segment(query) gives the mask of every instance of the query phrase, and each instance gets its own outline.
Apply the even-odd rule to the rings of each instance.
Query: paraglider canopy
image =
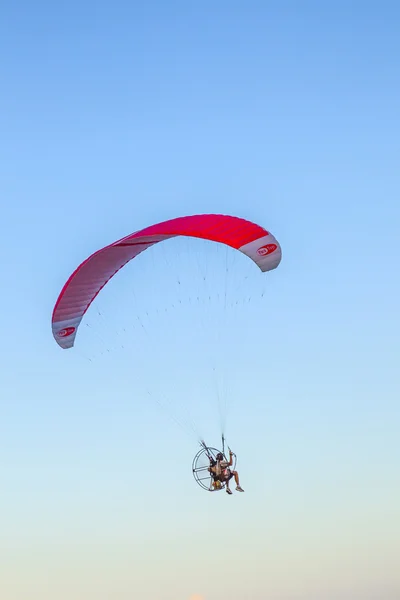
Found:
[[[95,298],[111,278],[127,263],[152,245],[176,236],[194,237],[221,243],[239,251],[246,255],[264,272],[275,269],[281,261],[281,248],[273,235],[262,227],[251,222],[237,217],[214,214],[181,217],[156,224],[133,233],[99,250],[87,258],[72,274],[64,286],[54,307],[52,319],[52,331],[57,344],[64,349],[73,347],[78,328],[84,315]]]

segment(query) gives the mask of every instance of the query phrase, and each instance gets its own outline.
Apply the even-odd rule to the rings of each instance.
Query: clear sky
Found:
[[[396,1],[163,2],[51,2],[3,2],[0,18],[0,164],[2,280],[0,302],[2,329],[0,384],[0,596],[2,600],[220,600],[394,600],[400,597],[399,305],[400,147],[400,7]],[[51,312],[58,293],[72,270],[94,250],[146,225],[180,215],[219,212],[246,217],[273,231],[283,248],[280,268],[267,276],[267,293],[260,296],[260,277],[249,262],[238,261],[239,272],[249,268],[248,302],[236,307],[234,321],[218,321],[218,301],[203,304],[205,327],[192,317],[202,255],[217,288],[221,283],[212,268],[224,255],[207,247],[170,245],[163,254],[143,256],[112,281],[91,312],[77,349],[61,352],[50,333]],[[217,413],[208,360],[220,347],[231,410],[227,434],[237,457],[244,494],[209,494],[195,485],[190,465],[198,444],[152,402],[162,388],[174,404],[193,407],[212,445],[218,444]],[[225,327],[219,346],[207,334],[215,323]],[[168,274],[177,268],[186,279],[181,309],[178,279]],[[140,291],[137,307],[127,301],[129,290]],[[123,350],[115,319],[126,324]],[[149,303],[146,335],[140,330]],[[95,355],[101,347],[120,349]]]

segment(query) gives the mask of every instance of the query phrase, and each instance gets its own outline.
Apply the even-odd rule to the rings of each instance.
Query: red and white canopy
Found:
[[[237,217],[223,215],[210,214],[181,217],[156,224],[131,234],[99,250],[87,258],[73,273],[64,286],[54,307],[52,319],[52,329],[54,338],[61,348],[67,349],[73,346],[79,325],[85,313],[97,295],[110,279],[126,264],[150,246],[172,237],[181,236],[200,238],[225,244],[243,253],[256,263],[263,272],[275,269],[281,261],[281,248],[273,235],[259,225]]]

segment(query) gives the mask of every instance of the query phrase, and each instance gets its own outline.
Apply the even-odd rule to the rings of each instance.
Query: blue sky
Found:
[[[40,2],[11,2],[2,8],[0,43],[2,92],[0,96],[0,146],[2,287],[0,309],[3,316],[0,389],[0,459],[1,479],[0,594],[3,600],[140,598],[144,600],[215,600],[227,596],[233,600],[392,600],[400,596],[399,559],[399,321],[400,127],[399,123],[400,75],[399,7],[396,2],[221,2],[73,3],[63,6]],[[199,267],[189,243],[150,255],[113,280],[86,321],[101,334],[101,345],[83,330],[81,347],[62,353],[51,336],[51,308],[66,278],[92,251],[139,228],[174,216],[210,212],[233,214],[258,222],[273,232],[283,246],[282,264],[268,276],[264,298],[259,274],[241,261],[229,272],[233,279],[249,267],[249,303],[223,323],[219,349],[208,336],[222,309],[215,298],[202,306],[206,327],[193,320],[192,296],[199,288]],[[237,451],[244,495],[207,494],[195,485],[189,469],[198,446],[148,398],[160,386],[177,406],[190,404],[214,445],[219,441],[209,356],[219,350],[232,408],[228,426],[230,444]],[[196,256],[204,256],[217,289],[225,254],[196,243]],[[120,346],[118,323],[127,321],[126,349],[94,357],[98,348]],[[169,310],[179,295],[176,276],[185,276],[185,308]],[[135,317],[143,318],[149,305],[148,334],[142,336]],[[126,294],[140,287],[135,311]],[[225,575],[215,580],[215,568]]]

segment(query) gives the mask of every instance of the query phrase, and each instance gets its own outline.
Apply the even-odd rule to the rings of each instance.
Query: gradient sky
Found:
[[[0,382],[0,596],[2,600],[189,600],[397,600],[400,596],[399,364],[400,88],[400,7],[396,1],[166,2],[16,2],[3,3],[0,19],[0,160],[2,283],[0,310],[3,315]],[[230,385],[229,442],[239,455],[238,467],[246,494],[206,494],[193,481],[189,467],[198,445],[148,399],[148,385],[161,385],[178,402],[195,406],[213,444],[218,444],[216,416],[208,407],[206,360],[215,346],[204,334],[190,363],[190,295],[198,284],[198,271],[189,268],[184,251],[176,252],[189,289],[185,311],[157,312],[177,292],[160,261],[156,277],[147,259],[114,280],[99,301],[108,317],[134,318],[124,292],[140,278],[142,315],[147,297],[153,309],[148,341],[153,352],[151,358],[129,333],[130,349],[89,360],[78,349],[63,353],[52,339],[49,318],[60,288],[73,269],[94,250],[145,225],[179,215],[209,212],[235,214],[262,224],[276,235],[283,248],[283,262],[268,278],[268,292],[262,305],[255,270],[249,288],[254,303],[237,312],[237,337],[228,339],[223,357]],[[203,254],[212,266],[212,249]],[[173,245],[166,251],[173,263]]]

